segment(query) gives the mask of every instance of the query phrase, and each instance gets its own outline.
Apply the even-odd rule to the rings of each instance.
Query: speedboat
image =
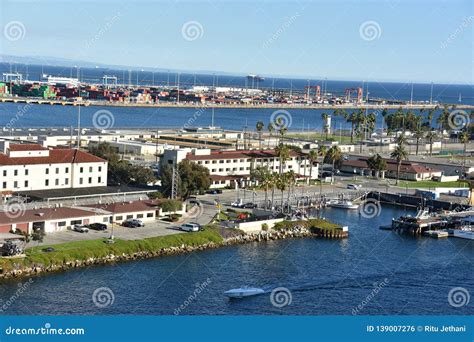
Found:
[[[251,296],[259,295],[264,293],[265,292],[263,289],[254,287],[242,286],[244,287],[229,290],[223,293],[227,296],[231,298],[241,298]]]
[[[336,208],[347,209],[358,209],[359,207],[359,205],[347,200],[332,200],[327,203],[327,206]]]

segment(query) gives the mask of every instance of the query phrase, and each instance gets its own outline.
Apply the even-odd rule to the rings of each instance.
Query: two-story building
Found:
[[[173,150],[165,150],[161,163],[173,164],[174,162],[179,163],[185,159],[202,166],[208,168],[212,181],[211,188],[236,187],[234,186],[244,187],[252,181],[250,174],[252,170],[259,166],[267,167],[272,172],[279,172],[280,168],[280,160],[274,150],[244,150],[222,151],[212,151],[209,149],[177,149]],[[282,171],[287,172],[291,170],[296,174],[297,179],[302,179],[309,180],[311,174],[312,179],[318,178],[318,163],[311,164],[305,154],[291,150],[289,158],[282,166]]]
[[[78,149],[62,148],[47,148],[37,144],[17,144],[7,141],[0,141],[0,190],[4,198],[14,192],[25,191],[59,189],[107,186],[107,161],[103,159]]]

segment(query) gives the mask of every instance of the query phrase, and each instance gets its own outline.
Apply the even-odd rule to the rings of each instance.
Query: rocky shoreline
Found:
[[[124,253],[119,255],[111,254],[104,257],[70,261],[46,266],[39,264],[35,264],[31,266],[23,266],[7,271],[1,270],[0,275],[0,279],[4,279],[26,277],[54,272],[66,271],[72,269],[96,265],[102,265],[157,257],[182,254],[197,251],[202,251],[210,249],[253,242],[257,242],[295,238],[315,237],[326,238],[344,238],[348,235],[336,235],[324,233],[320,231],[311,231],[305,228],[299,228],[297,229],[282,231],[263,231],[258,233],[241,235],[226,238],[220,243],[210,242],[198,245],[186,245],[164,248],[154,251],[141,251],[128,254]]]

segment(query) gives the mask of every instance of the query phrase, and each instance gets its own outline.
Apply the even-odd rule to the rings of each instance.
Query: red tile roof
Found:
[[[5,212],[0,212],[0,225],[4,224],[21,223],[43,221],[68,219],[73,218],[88,217],[96,215],[93,212],[76,208],[61,207],[59,208],[48,208],[34,209],[26,210],[17,217],[14,217],[19,213],[15,212],[10,214]]]
[[[213,151],[209,154],[205,155],[195,155],[189,152],[186,157],[189,160],[213,160],[226,159],[263,158],[271,158],[276,156],[275,150],[238,150],[234,151]],[[290,156],[293,157],[303,155],[293,150],[290,150]]]
[[[11,151],[33,151],[46,150],[48,149],[38,144],[12,144],[7,148]]]
[[[408,161],[402,161],[401,166],[401,172],[414,173],[427,173],[440,172],[440,170],[426,167],[417,163]],[[348,160],[343,162],[343,166],[369,169],[367,162],[368,158],[360,158],[356,160]],[[387,171],[397,171],[397,161],[393,159],[385,159],[387,164]]]
[[[111,212],[115,214],[128,213],[137,212],[152,211],[158,208],[155,202],[148,200],[144,201],[120,202],[90,205],[86,207],[96,208]]]
[[[34,157],[30,156],[26,157],[10,157],[6,154],[0,153],[0,165],[20,165],[43,164],[73,163],[83,163],[106,162],[104,159],[98,157],[80,150],[74,149],[49,149],[49,156],[40,156]]]

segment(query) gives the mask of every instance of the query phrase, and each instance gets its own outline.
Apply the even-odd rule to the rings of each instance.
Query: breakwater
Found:
[[[21,262],[23,259],[17,258],[18,262],[13,259],[9,259],[11,268],[6,268],[2,267],[0,271],[0,278],[8,279],[6,278],[27,277],[47,273],[65,271],[77,268],[143,259],[188,253],[234,245],[255,242],[260,242],[293,238],[315,237],[328,238],[344,238],[348,236],[347,234],[332,232],[324,232],[324,229],[316,228],[296,227],[292,227],[288,229],[276,231],[263,231],[251,234],[236,234],[232,236],[224,238],[220,241],[208,241],[193,245],[183,244],[151,250],[141,250],[125,253],[117,253],[111,252],[103,256],[89,256],[72,260],[55,261],[48,264],[37,262],[32,262],[28,264]]]

